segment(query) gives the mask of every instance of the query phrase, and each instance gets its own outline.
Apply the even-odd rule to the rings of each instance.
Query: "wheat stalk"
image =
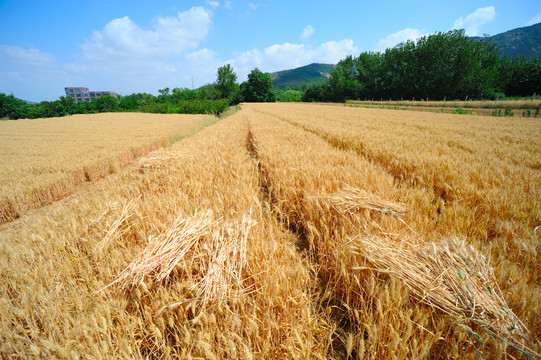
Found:
[[[175,268],[184,257],[198,246],[200,240],[204,237],[210,236],[210,232],[215,221],[214,217],[211,211],[201,213],[196,213],[192,217],[186,218],[179,216],[166,232],[153,238],[149,237],[149,243],[145,249],[137,256],[110,286],[118,282],[124,290],[139,285],[148,277],[154,282],[161,282],[167,279]]]
[[[365,209],[382,213],[392,214],[398,216],[402,216],[406,213],[406,209],[403,205],[383,199],[376,195],[348,185],[345,185],[342,189],[335,193],[329,195],[327,198],[331,205],[337,210],[342,213],[353,214]]]
[[[398,247],[397,242],[385,237],[359,237],[354,240],[353,253],[361,256],[371,263],[374,270],[385,272],[401,280],[420,301],[449,315],[454,316],[459,323],[470,321],[483,326],[508,339],[525,336],[527,331],[526,327],[508,306],[500,291],[493,271],[485,257],[464,241],[454,238],[442,242],[425,245],[406,238]]]

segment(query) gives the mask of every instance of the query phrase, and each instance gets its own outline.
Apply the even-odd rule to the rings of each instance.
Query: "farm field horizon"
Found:
[[[541,128],[538,118],[462,115],[300,103],[242,103],[239,110],[228,117],[114,113],[0,123],[3,153],[10,155],[0,168],[2,217],[0,224],[0,353],[3,357],[94,358],[284,358],[383,359],[440,358],[444,359],[539,358],[541,341]]]

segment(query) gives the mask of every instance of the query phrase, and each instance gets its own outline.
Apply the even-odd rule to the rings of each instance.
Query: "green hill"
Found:
[[[515,29],[489,37],[500,49],[501,57],[510,57],[521,56],[532,61],[536,59],[541,60],[541,23],[539,23],[534,25]]]
[[[331,72],[335,65],[314,63],[312,64],[294,69],[270,73],[271,78],[273,81],[273,87],[283,89],[287,88],[296,89],[300,89],[324,83],[329,77]]]

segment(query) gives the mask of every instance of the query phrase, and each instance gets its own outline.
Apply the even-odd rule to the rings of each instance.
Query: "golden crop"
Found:
[[[0,165],[0,223],[16,218],[28,209],[37,208],[61,198],[70,193],[75,185],[82,182],[95,180],[113,172],[140,156],[161,146],[167,145],[169,138],[188,134],[206,122],[212,121],[212,117],[206,116],[105,113],[93,115],[76,115],[67,117],[31,120],[5,121],[0,122],[0,151],[2,158]]]
[[[73,196],[22,214],[21,218],[0,226],[0,353],[3,357],[114,358],[270,358],[274,359],[343,358],[375,359],[390,358],[498,358],[527,356],[508,343],[530,353],[541,352],[539,238],[541,203],[539,172],[540,129],[535,121],[378,110],[305,104],[243,104],[241,111],[169,147],[134,155],[140,158],[98,180],[73,185]],[[64,162],[50,163],[50,168],[77,170],[85,160],[82,154],[73,152]],[[180,126],[181,132],[189,135],[210,121],[193,117],[191,130]],[[108,131],[104,124],[93,132],[99,137]],[[125,146],[135,145],[126,133]]]

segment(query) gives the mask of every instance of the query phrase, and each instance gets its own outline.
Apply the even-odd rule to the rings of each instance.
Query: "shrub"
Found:
[[[465,110],[459,107],[460,108],[458,108],[451,113],[456,114],[464,114],[473,115],[473,112],[470,110]]]
[[[189,100],[181,101],[174,105],[166,103],[154,103],[141,106],[137,110],[141,112],[169,114],[211,114],[218,115],[229,107],[229,99],[221,99],[219,100]]]

